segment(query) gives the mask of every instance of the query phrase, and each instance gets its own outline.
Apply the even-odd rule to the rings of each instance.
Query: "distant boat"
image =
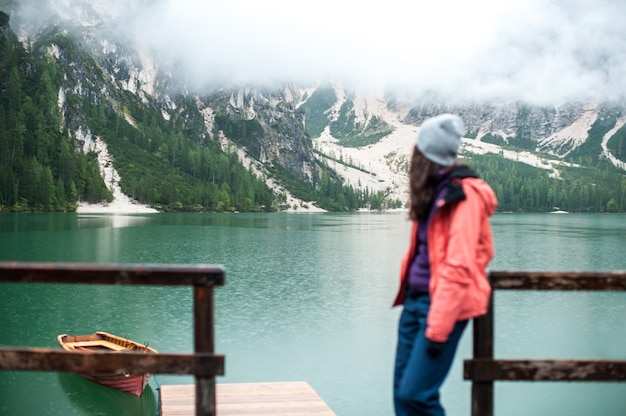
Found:
[[[98,332],[88,335],[71,336],[66,334],[58,335],[57,339],[61,347],[65,350],[75,352],[84,352],[105,351],[116,352],[127,351],[151,353],[158,353],[155,349],[134,341],[103,332]],[[137,396],[141,396],[145,387],[148,383],[150,376],[147,372],[146,374],[88,373],[90,374],[80,373],[81,377],[104,386],[123,391]]]

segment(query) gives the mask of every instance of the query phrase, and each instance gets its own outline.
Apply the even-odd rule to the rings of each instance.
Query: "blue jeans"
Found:
[[[425,336],[426,320],[430,304],[430,298],[427,293],[413,297],[406,297],[399,323],[398,338],[394,375],[394,404],[396,416],[406,416],[431,415],[444,416],[445,412],[439,400],[439,391],[452,365],[457,346],[468,321],[461,321],[457,322],[440,355],[434,359],[427,353],[427,340]]]

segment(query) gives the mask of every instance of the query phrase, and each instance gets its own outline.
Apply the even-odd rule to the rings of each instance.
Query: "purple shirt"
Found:
[[[446,196],[447,186],[449,182],[449,174],[452,170],[442,171],[442,178],[435,190],[435,196],[427,219],[418,221],[418,231],[416,253],[411,265],[409,272],[409,290],[412,292],[420,292],[429,293],[430,271],[430,262],[428,252],[428,228],[433,216],[437,209],[437,202]]]

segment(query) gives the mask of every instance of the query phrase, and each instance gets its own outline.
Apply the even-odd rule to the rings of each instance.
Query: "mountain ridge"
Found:
[[[577,166],[567,159],[573,154],[609,161],[619,169],[624,170],[623,144],[624,106],[614,103],[568,103],[558,106],[531,106],[520,102],[488,103],[455,103],[430,92],[409,100],[365,91],[349,91],[337,83],[320,83],[313,85],[286,83],[271,88],[250,86],[224,87],[197,92],[185,86],[185,82],[174,75],[173,69],[139,45],[106,36],[105,20],[91,19],[87,23],[75,22],[68,28],[61,27],[68,22],[60,17],[53,26],[20,37],[31,50],[42,44],[46,54],[66,68],[64,85],[58,91],[58,103],[70,135],[76,140],[86,136],[79,131],[92,131],[81,107],[68,108],[67,97],[106,101],[130,126],[139,131],[144,127],[134,121],[138,114],[156,110],[163,119],[160,124],[178,125],[186,140],[197,141],[200,148],[216,144],[223,152],[235,154],[242,164],[265,182],[282,201],[277,209],[286,210],[309,209],[320,202],[307,198],[308,191],[294,192],[294,181],[298,181],[313,189],[319,189],[322,183],[339,207],[346,203],[338,200],[357,191],[367,194],[380,193],[379,197],[394,203],[363,205],[376,209],[402,206],[406,201],[406,172],[408,156],[420,123],[426,118],[442,112],[454,112],[464,118],[468,133],[461,154],[468,158],[488,152],[550,171],[553,177],[560,177],[559,168]],[[173,163],[196,163],[192,161],[179,162],[185,155],[170,145],[151,145],[157,157]],[[605,128],[601,137],[590,140],[589,132],[597,121],[608,120],[614,124]],[[338,192],[330,182],[348,186]],[[123,177],[120,183],[132,195]]]

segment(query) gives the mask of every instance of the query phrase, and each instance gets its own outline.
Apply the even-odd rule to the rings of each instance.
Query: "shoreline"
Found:
[[[76,210],[76,213],[81,214],[135,214],[139,213],[143,214],[148,213],[159,213],[159,211],[155,209],[145,205],[129,203],[125,204],[114,201],[109,204],[97,204],[79,203]]]
[[[79,203],[75,213],[80,214],[118,214],[122,215],[127,214],[153,214],[161,212],[144,204],[126,203],[121,203],[117,201],[113,201],[112,203],[106,204],[99,204]],[[299,209],[289,209],[282,211],[277,211],[277,213],[299,213],[303,214],[312,213],[326,213],[327,211],[314,207],[310,206],[306,208],[300,206]],[[398,212],[407,212],[407,208],[399,208],[395,209],[381,210],[359,209],[353,212],[357,213]]]

